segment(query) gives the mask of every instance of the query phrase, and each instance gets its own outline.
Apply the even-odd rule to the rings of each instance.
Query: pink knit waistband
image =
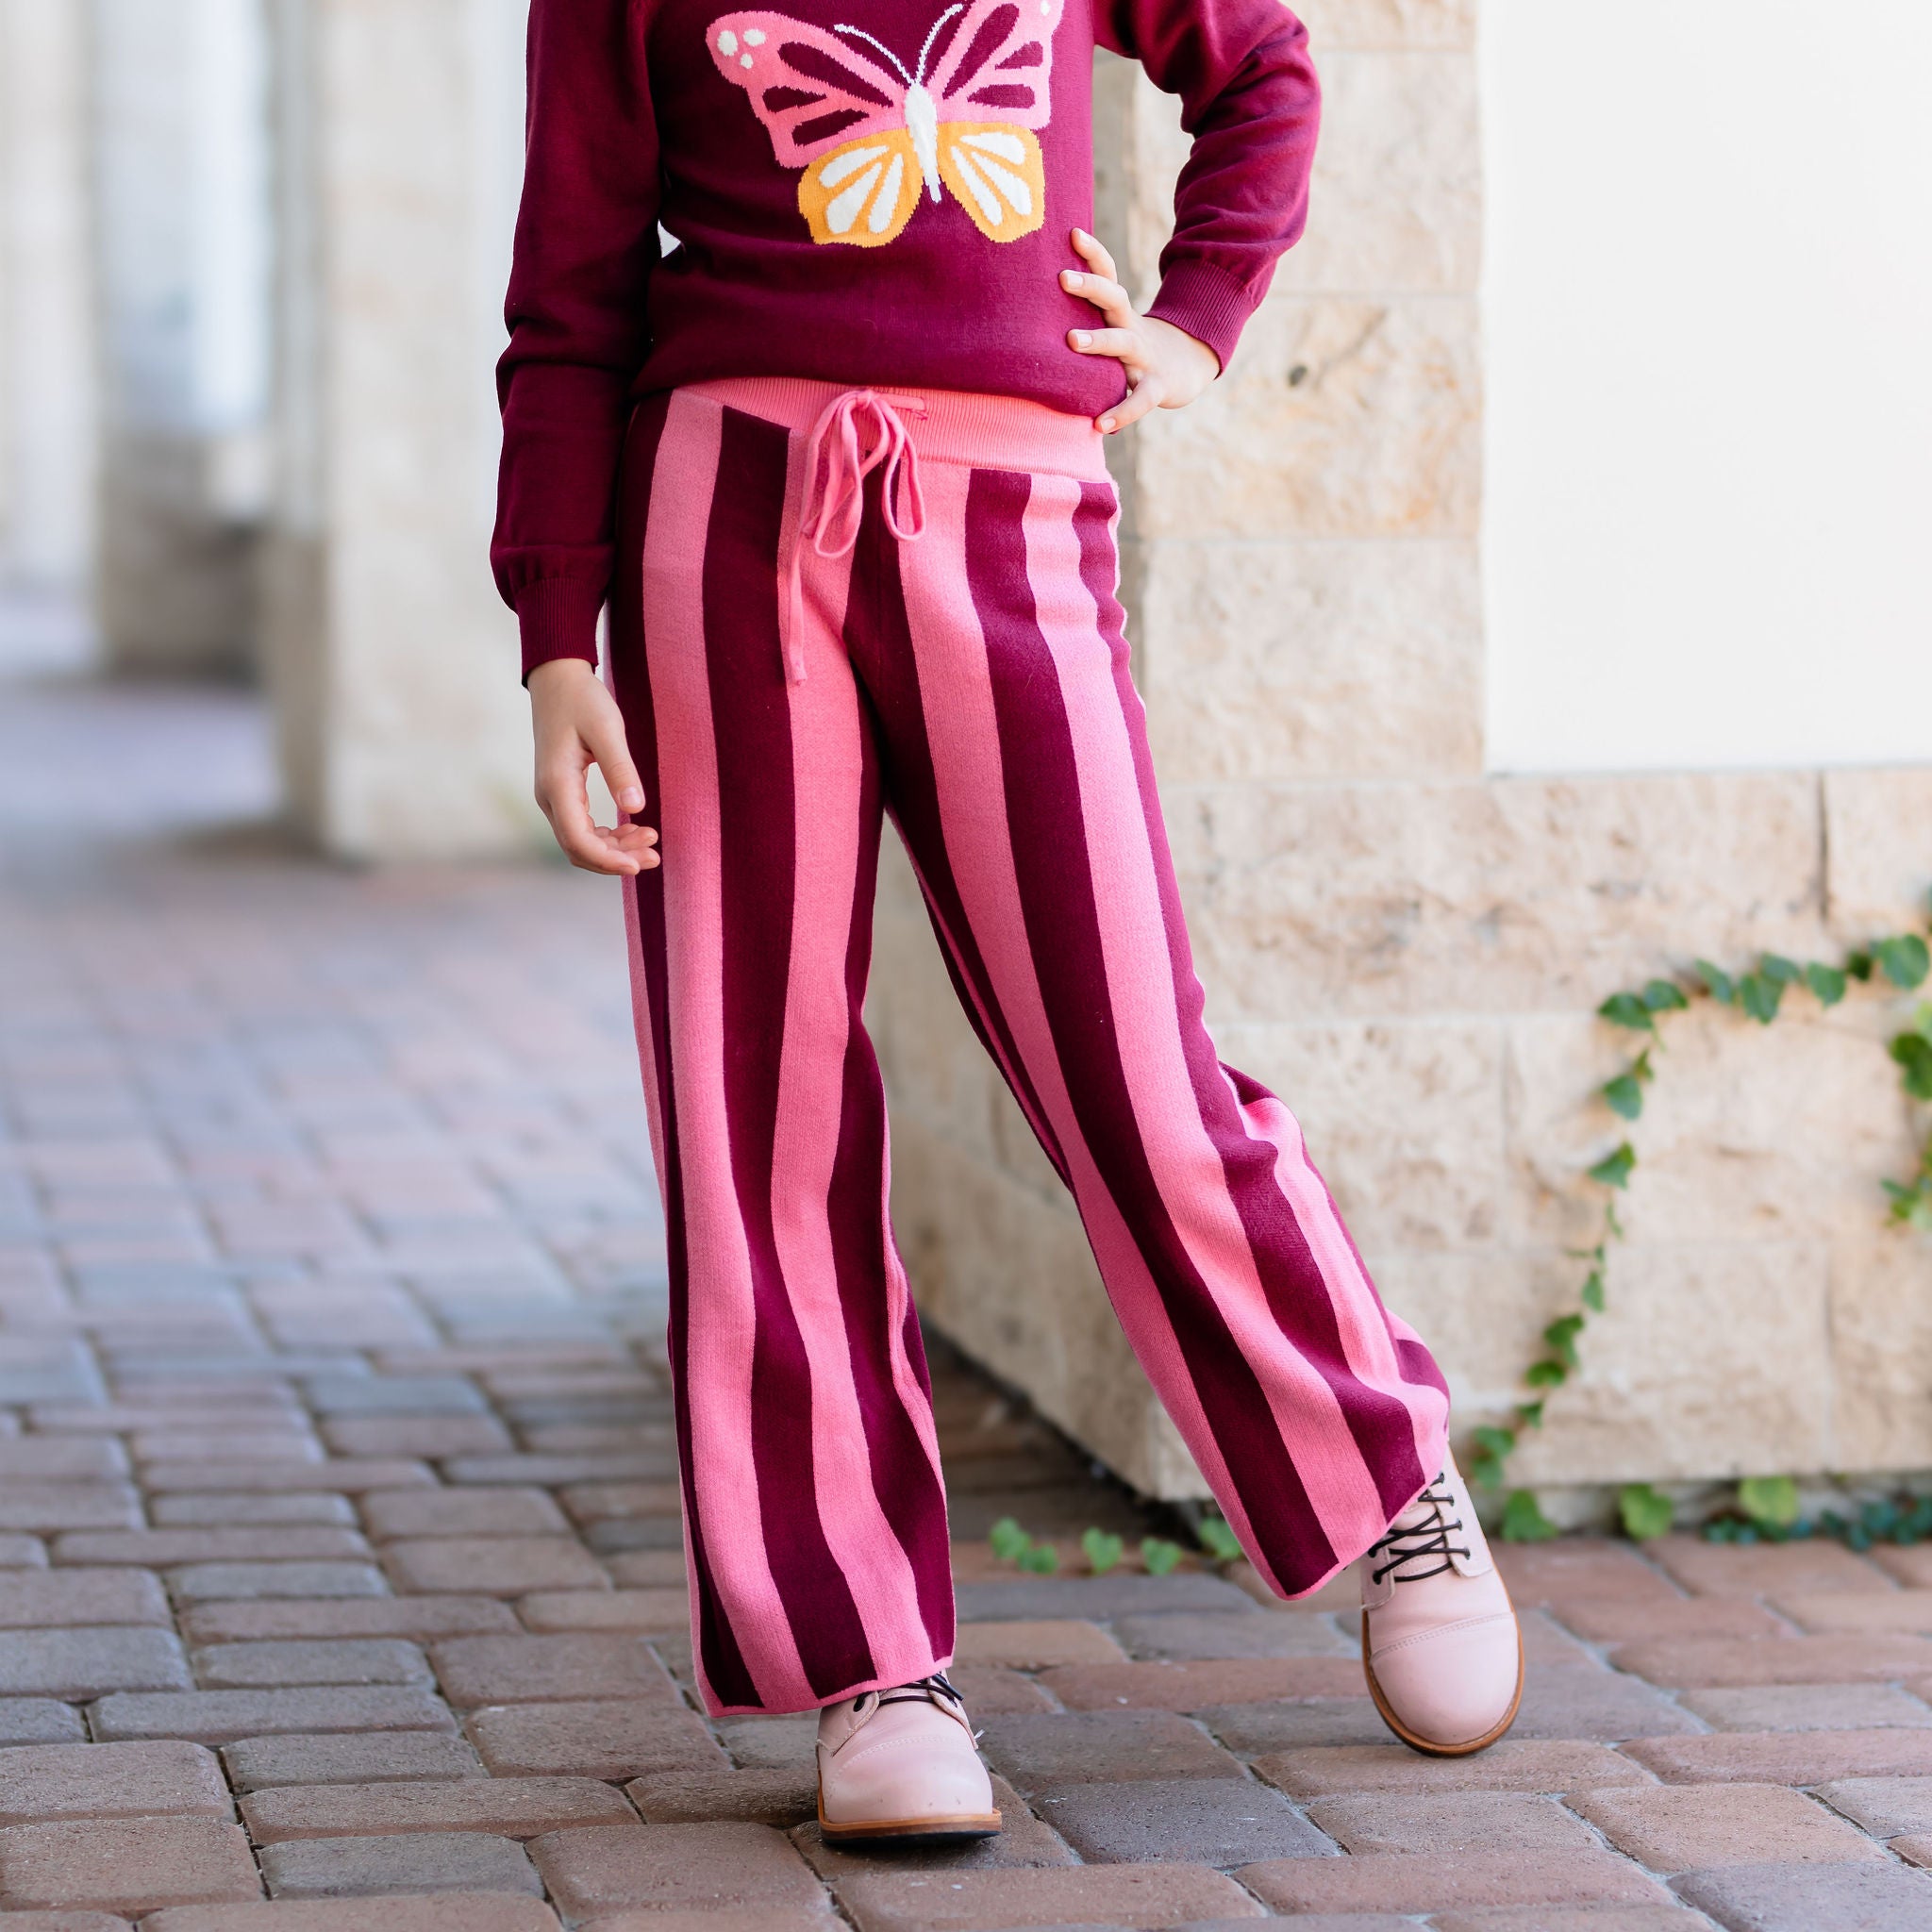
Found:
[[[874,390],[899,415],[920,459],[1017,472],[1058,474],[1095,482],[1108,480],[1102,436],[1091,420],[1019,398],[943,390],[890,386]],[[739,376],[689,385],[683,393],[707,397],[801,433],[809,432],[830,404],[856,386],[804,378]]]

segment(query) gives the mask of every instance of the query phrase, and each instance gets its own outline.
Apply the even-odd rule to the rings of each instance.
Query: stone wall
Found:
[[[266,661],[293,814],[304,833],[333,855],[366,859],[474,857],[541,850],[543,827],[530,798],[527,709],[518,680],[515,624],[491,586],[487,557],[498,438],[492,385],[519,146],[522,24],[506,0],[275,0],[277,117],[282,164],[276,429],[281,469],[268,540]]]
[[[1901,924],[1932,883],[1932,770],[1547,778],[1485,775],[1478,563],[1482,361],[1477,295],[1481,213],[1472,0],[1324,0],[1304,8],[1322,51],[1328,107],[1309,236],[1289,258],[1227,376],[1193,409],[1150,421],[1113,449],[1124,502],[1124,577],[1158,764],[1211,1019],[1224,1058],[1277,1088],[1296,1109],[1388,1300],[1429,1338],[1450,1377],[1463,1427],[1505,1407],[1547,1321],[1574,1304],[1581,1272],[1565,1249],[1593,1237],[1599,1194],[1579,1177],[1624,1131],[1591,1094],[1629,1046],[1592,1014],[1607,992],[1706,957],[1735,963],[1768,946],[1810,957]],[[1610,1310],[1588,1333],[1585,1370],[1515,1462],[1518,1478],[1555,1487],[1932,1465],[1932,1241],[1884,1226],[1879,1177],[1910,1170],[1913,1124],[1880,1038],[1896,1003],[1857,996],[1828,1016],[1801,996],[1775,1030],[1704,1010],[1673,1026],[1610,1278]],[[887,872],[872,1009],[895,1103],[895,1211],[923,1305],[941,1326],[1130,1481],[1171,1498],[1203,1494],[1199,1476],[1120,1339],[1070,1207],[956,1010],[903,861]],[[1099,74],[1100,226],[1147,293],[1183,142],[1171,105],[1120,62]]]

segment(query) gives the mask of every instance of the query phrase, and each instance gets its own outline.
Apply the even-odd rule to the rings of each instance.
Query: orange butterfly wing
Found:
[[[1011,242],[1038,230],[1043,225],[1045,192],[1042,153],[1034,132],[1009,122],[981,124],[944,122],[938,128],[938,161],[941,177],[986,238],[996,242]]]
[[[904,127],[867,135],[841,145],[810,163],[798,187],[798,204],[816,242],[841,242],[863,247],[884,246],[901,234],[918,202],[924,185],[913,142]]]

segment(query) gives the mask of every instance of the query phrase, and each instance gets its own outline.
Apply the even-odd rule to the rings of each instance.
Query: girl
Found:
[[[1194,978],[1123,635],[1104,436],[1193,399],[1219,375],[1304,218],[1319,98],[1301,25],[1274,0],[789,0],[786,11],[726,11],[731,0],[533,0],[526,177],[508,302],[497,582],[519,616],[535,724],[538,801],[576,865],[624,877],[640,1048],[669,1232],[671,1335],[697,1680],[712,1713],[820,1710],[820,1814],[828,1839],[987,1835],[1000,1824],[962,1705],[943,1674],[955,1642],[946,1514],[918,1330],[889,1225],[884,1091],[860,1017],[882,816],[906,842],[963,1008],[1076,1202],[1125,1331],[1257,1569],[1282,1596],[1304,1595],[1364,1555],[1364,1657],[1376,1702],[1399,1737],[1428,1752],[1474,1751],[1507,1728],[1521,1687],[1515,1619],[1445,1445],[1447,1392],[1428,1352],[1379,1302],[1285,1106],[1213,1055]],[[1137,314],[1091,225],[1091,68],[1096,43],[1134,57],[1182,101],[1192,142],[1156,302]],[[592,825],[583,781],[595,761],[625,816],[612,831]],[[593,674],[607,602],[609,687]]]

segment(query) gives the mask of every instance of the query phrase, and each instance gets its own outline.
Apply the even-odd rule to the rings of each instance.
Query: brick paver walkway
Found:
[[[1931,1927],[1932,1552],[1567,1542],[1505,1556],[1530,1631],[1530,1691],[1512,1739],[1471,1762],[1428,1763],[1387,1740],[1362,1690],[1345,1589],[1288,1610],[1260,1602],[1241,1570],[1025,1578],[961,1542],[962,1665],[1010,1828],[966,1855],[831,1853],[810,1825],[809,1719],[704,1721],[692,1701],[661,1344],[661,1251],[608,891],[560,873],[352,876],[238,844],[120,846],[13,827],[0,898],[0,1932],[825,1932],[1054,1925],[1209,1927],[1288,1914],[1311,1932],[1525,1927],[1540,1932],[1839,1932]],[[960,1364],[941,1362],[940,1401],[959,1533],[977,1539],[1002,1510],[1066,1539],[1089,1521],[1135,1531],[1136,1511]]]

